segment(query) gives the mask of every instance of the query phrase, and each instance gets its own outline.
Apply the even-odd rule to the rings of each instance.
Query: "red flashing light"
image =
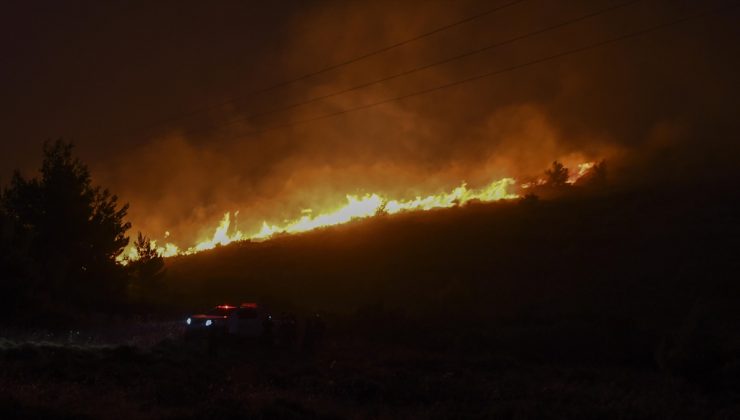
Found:
[[[252,302],[248,303],[243,303],[241,304],[241,308],[257,308],[257,304]]]
[[[235,308],[235,306],[225,305],[220,305],[216,307],[219,309],[231,309]]]

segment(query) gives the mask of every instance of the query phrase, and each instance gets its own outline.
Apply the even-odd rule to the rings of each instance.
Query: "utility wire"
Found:
[[[632,0],[593,12],[553,25],[535,31],[520,35],[440,60],[406,70],[387,76],[347,88],[284,106],[235,118],[218,125],[218,129],[247,120],[261,117],[289,110],[358,90],[426,70],[438,66],[485,52],[523,40],[565,27],[585,20],[603,15],[618,9],[633,5],[644,0]],[[190,134],[212,128],[210,125],[209,127],[187,130],[184,134]]]
[[[669,21],[643,29],[576,48],[571,49],[534,60],[459,80],[406,94],[335,112],[301,120],[296,120],[283,124],[252,131],[249,135],[259,134],[265,132],[296,126],[334,117],[399,101],[409,98],[423,95],[461,85],[475,81],[551,61],[595,49],[652,33],[666,28],[727,11],[740,6],[739,3],[728,6]]]
[[[514,0],[507,3],[491,8],[479,13],[397,42],[369,52],[354,57],[293,78],[264,87],[253,90],[237,98],[233,98],[223,102],[213,104],[176,115],[140,128],[135,131],[147,130],[175,121],[202,113],[212,111],[237,102],[241,100],[287,86],[340,68],[373,57],[414,42],[484,17],[526,1],[527,0]]]

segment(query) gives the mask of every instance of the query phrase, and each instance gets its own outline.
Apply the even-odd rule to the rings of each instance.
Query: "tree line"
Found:
[[[120,203],[117,196],[106,189],[93,184],[88,167],[73,155],[73,144],[60,140],[44,143],[42,163],[37,177],[26,178],[17,170],[0,194],[0,311],[1,315],[27,314],[29,319],[44,313],[57,315],[61,318],[104,312],[120,312],[143,298],[142,289],[157,287],[164,274],[164,263],[147,238],[140,234],[135,244],[141,258],[125,266],[116,261],[131,239],[126,235],[132,226],[126,219],[129,205]]]

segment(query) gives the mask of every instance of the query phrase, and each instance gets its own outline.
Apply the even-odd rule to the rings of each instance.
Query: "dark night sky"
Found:
[[[94,178],[130,202],[133,225],[156,238],[166,229],[187,243],[226,211],[238,210],[247,231],[258,219],[294,216],[297,209],[330,203],[348,193],[380,190],[402,196],[445,189],[466,180],[475,185],[506,175],[517,176],[539,172],[555,158],[569,162],[606,157],[625,179],[646,177],[646,167],[679,178],[700,168],[712,173],[736,165],[740,28],[737,8],[616,44],[426,95],[311,123],[254,134],[254,130],[381,100],[544,57],[568,49],[722,6],[734,2],[646,0],[561,29],[399,79],[260,119],[243,119],[247,115],[325,94],[580,16],[623,1],[573,1],[529,0],[476,20],[357,63],[259,95],[250,92],[336,63],[508,2],[471,1],[174,1],[140,2],[63,1],[19,1],[4,5],[0,25],[0,83],[3,138],[0,154],[0,181],[6,182],[14,167],[32,175],[44,140],[61,137],[74,141],[81,157],[91,166]]]

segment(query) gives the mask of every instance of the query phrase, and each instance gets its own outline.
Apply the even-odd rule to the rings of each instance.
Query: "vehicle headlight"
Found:
[[[209,326],[213,324],[213,321],[209,319],[210,320],[206,320],[205,322],[205,326]]]
[[[186,323],[187,325],[191,325],[192,321],[191,318],[187,318]]]

